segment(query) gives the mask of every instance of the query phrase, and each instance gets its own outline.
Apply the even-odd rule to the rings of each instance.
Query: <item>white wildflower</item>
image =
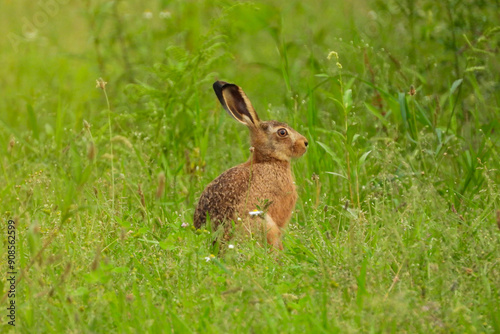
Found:
[[[208,262],[212,260],[214,257],[215,259],[215,255],[211,254],[209,254],[211,255],[204,258],[206,262]]]
[[[251,216],[256,216],[261,215],[265,212],[257,210],[252,210],[254,211],[250,211],[249,214]]]

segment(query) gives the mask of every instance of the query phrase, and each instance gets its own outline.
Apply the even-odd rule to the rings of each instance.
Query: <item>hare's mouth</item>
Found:
[[[299,151],[294,151],[291,157],[292,158],[296,159],[299,158],[305,154],[307,150],[305,149],[303,149]]]
[[[306,153],[307,151],[308,144],[307,140],[303,140],[305,141],[300,141],[296,142],[292,149],[292,157],[296,158],[300,157]]]

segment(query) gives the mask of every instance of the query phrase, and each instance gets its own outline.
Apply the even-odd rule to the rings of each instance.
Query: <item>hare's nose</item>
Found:
[[[308,145],[308,141],[305,141],[304,144],[307,148]]]

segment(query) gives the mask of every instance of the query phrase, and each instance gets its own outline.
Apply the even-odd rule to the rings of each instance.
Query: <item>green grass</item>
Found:
[[[0,79],[0,186],[3,259],[7,259],[7,221],[12,218],[17,224],[16,263],[16,328],[7,325],[7,280],[0,280],[2,332],[37,333],[206,333],[273,333],[500,332],[500,85],[500,37],[498,1],[346,1],[341,3],[296,1],[147,1],[137,5],[124,1],[87,1],[40,2],[3,1],[0,26],[8,36],[0,41],[0,59],[3,69]],[[217,78],[241,85],[263,119],[286,121],[310,140],[309,152],[293,164],[299,199],[284,239],[284,252],[271,252],[257,240],[233,239],[234,248],[212,249],[213,233],[191,228],[195,204],[205,185],[226,169],[248,159],[248,132],[222,110],[210,86]],[[108,82],[104,90],[95,87],[98,77]],[[7,262],[2,260],[2,271],[7,272]]]

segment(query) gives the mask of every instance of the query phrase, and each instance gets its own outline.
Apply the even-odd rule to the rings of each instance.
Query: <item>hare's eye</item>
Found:
[[[280,128],[277,132],[280,137],[284,137],[288,135],[288,131],[284,128]]]

